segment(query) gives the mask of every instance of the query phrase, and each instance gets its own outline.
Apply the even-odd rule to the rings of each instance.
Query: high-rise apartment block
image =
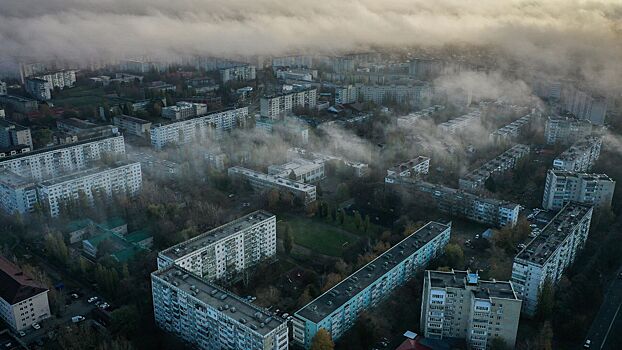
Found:
[[[288,350],[288,328],[286,320],[248,302],[220,287],[188,272],[179,266],[172,265],[151,274],[154,313],[156,324],[163,330],[173,334],[202,350],[223,349],[268,350]]]
[[[35,206],[38,202],[38,198],[36,188],[36,183],[33,181],[13,173],[8,170],[4,169],[0,171],[0,209],[9,214],[18,213],[22,214],[30,212],[34,210]]]
[[[422,296],[421,319],[421,329],[425,337],[434,339],[453,338],[460,338],[465,339],[470,349],[479,350],[489,349],[493,339],[499,338],[511,349],[515,345],[521,310],[521,301],[517,296],[511,282],[494,280],[490,281],[480,279],[477,273],[472,273],[468,271],[455,271],[450,272],[436,271],[425,271]]]
[[[385,178],[385,183],[393,183],[395,182],[394,178],[399,177],[411,177],[415,175],[424,175],[428,174],[429,170],[430,162],[430,158],[423,156],[418,156],[418,157],[397,165],[387,170],[387,174]]]
[[[512,282],[519,298],[523,301],[522,312],[529,316],[534,316],[537,310],[539,294],[547,280],[554,285],[560,280],[565,270],[574,260],[578,252],[583,247],[588,236],[593,211],[593,207],[589,205],[576,203],[569,203],[543,228],[542,232],[514,257],[512,273]]]
[[[256,79],[256,67],[251,65],[239,65],[231,67],[225,68],[220,69],[221,82],[225,83],[229,81],[247,81]]]
[[[578,172],[585,172],[590,170],[600,156],[600,153],[602,145],[602,138],[598,137],[588,137],[574,144],[568,149],[561,154],[561,155],[554,159],[553,164],[554,169]]]
[[[542,207],[546,209],[560,210],[570,202],[578,202],[604,208],[610,208],[615,188],[615,182],[608,176],[604,174],[592,174],[571,172],[552,169],[548,171],[543,198]]]
[[[441,254],[449,241],[451,232],[451,226],[435,222],[430,222],[342,281],[296,312],[293,321],[293,341],[309,350],[312,341],[318,330],[323,328],[329,332],[333,340],[339,339],[345,332],[353,326],[362,311],[371,309],[390,296],[391,292],[411,279],[419,270],[424,268],[433,259]]]
[[[37,78],[27,78],[25,82],[25,88],[28,93],[34,98],[40,101],[46,101],[51,99],[51,92],[52,88],[51,84],[47,81],[43,79]]]
[[[166,124],[155,124],[151,126],[150,133],[152,146],[157,149],[161,149],[169,144],[185,144],[207,138],[211,136],[217,138],[221,136],[223,132],[232,130],[240,124],[244,124],[248,116],[248,107],[232,109],[210,113],[206,115]]]
[[[276,175],[272,175],[259,172],[239,166],[228,168],[228,175],[233,178],[248,181],[251,187],[258,191],[263,191],[273,189],[286,193],[289,193],[306,205],[315,201],[316,199],[316,186],[292,180],[286,177],[281,177]]]
[[[26,330],[32,325],[50,317],[51,315],[48,300],[48,289],[42,284],[33,280],[32,276],[27,275],[17,266],[5,258],[0,256],[0,318],[12,329],[16,332]]]
[[[477,169],[470,172],[459,179],[459,188],[463,190],[472,191],[480,189],[484,186],[485,183],[491,176],[502,173],[515,168],[519,161],[530,154],[530,148],[528,145],[518,144],[507,150],[502,154],[487,162]]]
[[[290,113],[293,109],[298,107],[311,108],[315,108],[317,101],[317,89],[313,88],[303,89],[271,96],[260,97],[260,113],[262,117],[265,117],[275,119],[284,114]]]
[[[50,178],[86,168],[89,162],[99,160],[106,153],[110,154],[125,155],[125,146],[123,136],[113,136],[111,137],[100,137],[86,140],[71,144],[46,148],[3,158],[0,158],[0,169],[7,169],[18,175],[22,176],[29,179],[40,180]]]
[[[28,146],[32,151],[33,145],[30,129],[26,127],[13,123],[8,122],[0,119],[0,149],[23,145]]]
[[[264,211],[256,211],[181,243],[171,247],[159,253],[158,258],[158,268],[164,268],[173,264],[179,266],[201,278],[212,281],[229,278],[246,269],[274,256],[276,252],[276,216]]]
[[[545,139],[548,144],[571,144],[590,135],[592,133],[593,125],[588,121],[575,119],[570,117],[550,116],[547,120],[545,126]]]
[[[36,78],[41,79],[47,81],[50,85],[52,89],[57,88],[61,89],[73,87],[76,81],[76,71],[72,70],[62,70],[64,71],[49,72],[35,75]]]
[[[409,85],[370,85],[356,84],[356,92],[357,100],[370,101],[379,104],[383,104],[388,101],[392,101],[404,104],[409,104],[413,106],[425,106],[429,102],[432,95],[432,90],[429,84],[419,82]]]

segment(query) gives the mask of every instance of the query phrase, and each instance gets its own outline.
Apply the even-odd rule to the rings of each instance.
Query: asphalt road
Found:
[[[610,285],[600,309],[589,330],[586,339],[591,340],[591,344],[590,349],[607,350],[622,349],[622,337],[620,333],[622,333],[622,278],[616,277]],[[622,267],[617,274],[622,273]]]

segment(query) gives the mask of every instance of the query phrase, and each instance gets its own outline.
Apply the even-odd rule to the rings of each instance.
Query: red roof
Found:
[[[42,284],[34,280],[23,272],[20,268],[5,258],[0,256],[0,297],[10,304],[12,305],[39,294],[48,290]]]
[[[417,337],[416,339],[407,339],[395,350],[433,350],[433,349],[429,347],[419,343],[418,339],[421,337]]]

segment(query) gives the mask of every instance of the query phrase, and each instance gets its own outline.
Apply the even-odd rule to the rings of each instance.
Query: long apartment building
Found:
[[[176,121],[188,119],[207,114],[208,109],[206,104],[198,103],[193,103],[181,101],[176,103],[176,105],[162,108],[162,117],[165,118]]]
[[[95,196],[101,195],[109,199],[114,194],[122,194],[132,196],[138,193],[142,187],[142,176],[140,163],[119,163],[111,167],[91,168],[43,181],[37,184],[37,192],[39,201],[49,212],[52,217],[58,216],[64,203],[71,200],[77,201],[84,195],[89,205],[94,205],[95,201]]]
[[[435,113],[446,108],[442,105],[435,105],[430,107],[414,112],[404,116],[397,117],[397,124],[398,128],[403,129],[410,129],[415,127],[418,122],[429,117]]]
[[[6,213],[11,214],[18,213],[23,214],[34,211],[35,206],[38,202],[38,197],[36,189],[36,183],[33,181],[18,175],[8,170],[4,169],[0,171],[0,208]]]
[[[430,162],[430,158],[423,156],[418,156],[418,157],[397,165],[387,170],[387,174],[385,178],[385,183],[393,183],[396,181],[395,178],[400,177],[411,177],[415,175],[424,175],[428,174],[429,170]]]
[[[315,108],[317,101],[317,88],[310,88],[308,89],[298,90],[271,96],[265,96],[260,98],[260,115],[267,118],[278,119],[281,115],[289,113],[296,107]]]
[[[207,138],[211,136],[218,137],[224,132],[236,128],[238,124],[244,124],[248,116],[248,107],[233,109],[210,113],[206,115],[166,124],[155,124],[151,126],[150,133],[152,146],[157,149],[161,149],[167,145],[172,144],[186,144],[198,140]]]
[[[542,205],[544,209],[560,210],[570,202],[578,202],[604,208],[610,208],[615,188],[615,182],[608,176],[604,174],[592,174],[571,172],[552,169],[548,171],[545,186]]]
[[[352,170],[355,177],[362,177],[366,176],[369,172],[369,165],[366,163],[357,162],[348,160],[341,157],[313,152],[308,151],[302,148],[289,148],[288,151],[288,158],[311,157],[314,162],[321,162],[325,163],[330,162],[334,164],[339,164],[344,166]]]
[[[251,65],[238,65],[230,67],[224,68],[219,70],[221,81],[223,83],[230,81],[247,81],[256,79],[256,67]]]
[[[417,271],[424,268],[433,259],[442,253],[450,238],[451,230],[451,225],[434,222],[430,222],[342,281],[296,312],[293,319],[293,341],[308,350],[313,339],[319,329],[323,328],[329,332],[333,340],[337,340],[349,329],[354,325],[361,312],[375,307],[382,301],[390,297],[391,292],[411,279]]]
[[[565,270],[574,260],[578,252],[583,247],[588,236],[593,211],[593,207],[589,205],[576,203],[569,203],[543,228],[542,232],[514,257],[512,272],[512,282],[519,298],[523,301],[522,312],[529,316],[535,316],[537,309],[539,292],[547,280],[554,285],[560,280]]]
[[[515,168],[519,161],[529,155],[530,151],[530,147],[528,145],[518,144],[505,151],[505,152],[465,175],[459,179],[459,188],[463,190],[472,191],[477,190],[482,188],[487,180],[493,175],[500,174]]]
[[[110,137],[99,137],[85,140],[70,144],[40,149],[3,158],[0,158],[0,170],[5,169],[23,177],[40,181],[44,179],[62,175],[62,174],[77,171],[86,168],[89,162],[98,160],[106,153],[110,154],[125,155],[125,146],[123,136],[115,136]]]
[[[228,278],[246,269],[274,256],[276,252],[276,215],[263,211],[256,211],[181,243],[160,252],[158,256],[158,268],[161,269],[174,264],[206,280],[212,281]]]
[[[430,99],[432,94],[432,90],[429,84],[420,82],[410,85],[370,85],[356,84],[356,94],[357,100],[370,101],[378,104],[382,104],[388,101],[394,101],[400,103],[407,103],[417,107],[426,104]]]
[[[17,332],[28,329],[32,325],[50,317],[51,315],[48,300],[48,289],[42,284],[33,280],[32,276],[27,275],[17,266],[5,258],[0,256],[0,318],[13,330]]]
[[[602,138],[598,137],[588,137],[576,143],[553,160],[553,169],[579,172],[585,172],[590,170],[600,156],[602,144]]]
[[[493,132],[489,135],[489,139],[494,142],[498,144],[503,144],[507,143],[512,142],[519,138],[524,131],[528,128],[536,117],[539,116],[539,113],[532,111],[531,113],[527,114],[520,118],[508,124]]]
[[[320,160],[309,160],[302,158],[295,158],[281,165],[272,165],[268,167],[268,174],[284,178],[288,178],[298,182],[309,183],[313,183],[318,182],[325,178],[325,169],[324,162]]]
[[[152,123],[149,121],[139,118],[131,116],[125,115],[118,115],[113,117],[113,123],[125,132],[129,134],[141,137],[147,137],[150,131]]]
[[[41,79],[46,81],[50,84],[52,89],[57,88],[61,89],[73,87],[76,81],[76,71],[72,70],[63,70],[61,71],[51,72],[35,75],[35,78]]]
[[[276,189],[281,192],[291,193],[295,197],[300,199],[305,205],[314,202],[316,199],[316,186],[292,180],[286,177],[282,177],[275,175],[266,174],[242,167],[236,166],[228,169],[228,173],[229,177],[245,180],[257,191]]]
[[[474,111],[440,124],[437,127],[440,133],[453,135],[458,133],[467,128],[480,121],[481,115],[481,110],[474,110]]]
[[[426,199],[440,211],[446,213],[451,216],[460,217],[480,223],[501,227],[507,226],[513,227],[517,224],[520,208],[518,204],[491,198],[486,198],[460,190],[409,178],[396,178],[395,184],[406,187],[410,190],[423,196],[422,199]]]
[[[472,273],[468,271],[452,271],[448,272],[442,271],[426,271],[423,285],[421,315],[421,329],[425,337],[433,339],[454,338],[465,339],[470,349],[477,350],[484,350],[489,349],[494,338],[499,338],[510,348],[514,348],[519,322],[522,303],[515,292],[512,283],[507,281],[481,280],[477,273]]]
[[[576,119],[571,117],[549,116],[545,125],[545,139],[547,144],[570,144],[575,142],[588,136],[592,133],[593,125],[589,121]]]
[[[172,265],[151,274],[155,321],[159,328],[178,337],[202,350],[223,349],[268,350],[285,350],[289,347],[287,321],[242,299],[226,290],[186,271],[181,267]]]

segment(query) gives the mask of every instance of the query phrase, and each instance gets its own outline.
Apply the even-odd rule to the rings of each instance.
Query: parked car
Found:
[[[108,303],[104,302],[103,302],[97,306],[103,310],[105,310],[109,308],[111,306]]]
[[[584,344],[583,347],[585,349],[589,349],[591,345],[591,340],[589,339],[587,339]]]
[[[95,296],[91,297],[87,300],[88,303],[92,303],[97,301],[99,298]]]
[[[71,319],[72,322],[74,323],[78,323],[85,320],[85,317],[80,315],[76,315],[78,316],[73,316]]]
[[[18,333],[20,337],[22,337],[26,336],[26,333],[23,331],[19,331]]]
[[[42,327],[37,323],[33,323],[32,326],[35,330],[38,330]]]

